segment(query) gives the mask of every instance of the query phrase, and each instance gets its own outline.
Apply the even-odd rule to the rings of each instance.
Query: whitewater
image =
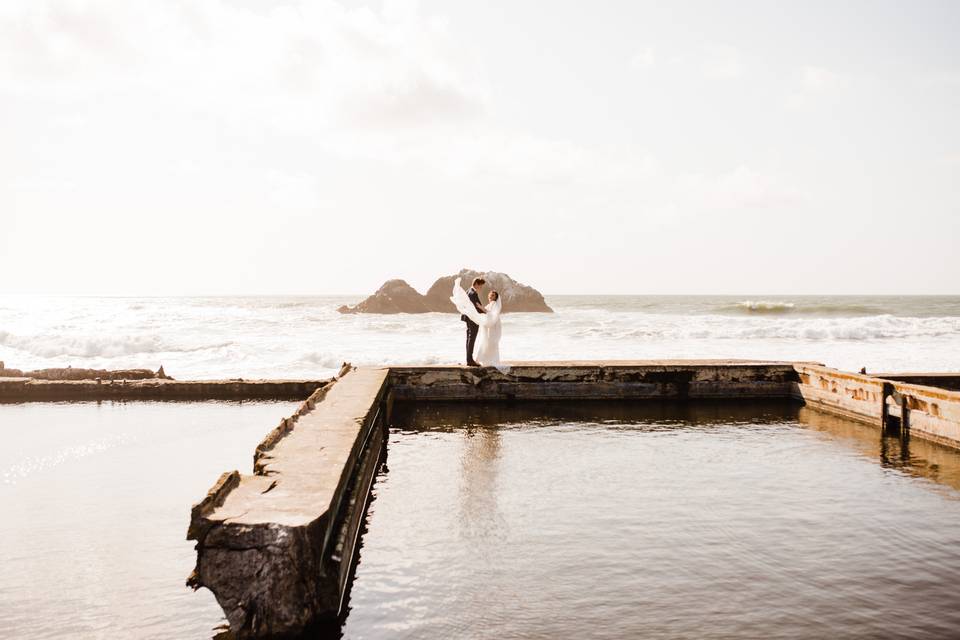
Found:
[[[337,306],[359,302],[359,296],[243,297],[115,297],[0,296],[0,358],[9,368],[32,369],[49,367],[126,368],[159,368],[179,379],[230,378],[312,378],[332,375],[345,360],[356,365],[463,363],[464,326],[454,314],[345,315],[337,312]],[[506,360],[700,358],[738,358],[817,361],[846,370],[891,371],[960,371],[960,296],[877,297],[870,296],[546,296],[555,314],[508,313],[503,318],[502,356]]]

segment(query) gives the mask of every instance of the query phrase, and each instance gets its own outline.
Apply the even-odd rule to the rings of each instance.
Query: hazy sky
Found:
[[[159,0],[72,1],[2,0],[0,15],[0,292],[143,294],[272,293],[367,293],[394,276],[424,289],[438,276],[464,266],[504,271],[548,293],[960,293],[960,2],[742,2],[564,2],[553,0],[386,2]]]

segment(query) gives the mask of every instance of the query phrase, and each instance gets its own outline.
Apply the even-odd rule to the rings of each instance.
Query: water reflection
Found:
[[[478,553],[483,553],[503,529],[505,524],[498,507],[498,467],[501,445],[501,436],[498,430],[467,425],[460,458],[459,491],[459,521],[461,525],[460,536],[469,539]]]
[[[919,439],[881,438],[879,429],[782,403],[603,403],[398,405],[390,438],[391,472],[379,481],[342,635],[347,638],[496,637],[952,637],[960,627],[960,596],[954,586],[960,578],[960,455]]]
[[[800,407],[797,418],[805,426],[828,435],[854,448],[869,458],[878,460],[884,468],[927,479],[960,491],[960,456],[957,452],[942,445],[916,437],[884,436],[878,426],[868,425],[828,414],[806,407]]]
[[[607,424],[615,426],[641,426],[649,424],[684,425],[735,424],[761,424],[796,419],[801,406],[777,401],[738,402],[730,401],[705,402],[643,401],[605,401],[599,402],[538,402],[492,403],[437,402],[427,403],[398,403],[395,408],[393,422],[394,428],[421,431],[449,431],[475,426],[508,428],[512,425],[529,425],[562,423]]]
[[[449,432],[464,430],[468,437],[462,457],[463,475],[480,474],[479,478],[467,484],[482,486],[490,481],[495,469],[490,464],[499,454],[501,432],[508,428],[566,424],[604,428],[645,430],[669,428],[708,427],[712,425],[771,425],[793,421],[832,438],[879,462],[884,467],[960,489],[960,454],[942,445],[915,437],[884,436],[879,428],[800,405],[775,401],[744,402],[716,401],[694,402],[607,401],[556,403],[542,402],[506,403],[406,403],[397,405],[393,426],[401,430]]]
[[[299,403],[155,402],[34,403],[0,404],[0,430],[4,440],[0,452],[0,604],[0,638],[128,638],[173,639],[205,637],[224,617],[211,591],[186,589],[184,581],[195,561],[194,544],[183,537],[190,504],[200,497],[226,468],[250,471],[250,453],[263,436],[265,426],[294,411]]]

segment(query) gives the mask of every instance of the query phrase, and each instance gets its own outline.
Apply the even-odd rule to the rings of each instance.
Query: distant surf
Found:
[[[767,300],[745,300],[721,306],[721,312],[736,313],[775,315],[787,315],[836,316],[864,316],[881,314],[885,310],[881,307],[837,301],[824,302],[820,301],[802,302]]]
[[[152,298],[38,297],[0,297],[0,361],[21,370],[68,366],[104,369],[165,367],[167,373],[179,379],[250,377],[313,378],[332,376],[345,360],[360,366],[457,363],[463,361],[463,324],[454,313],[377,315],[336,313],[337,306],[357,303],[363,296]],[[851,370],[960,370],[960,296],[546,296],[555,314],[513,313],[505,317],[502,349],[504,360],[698,358],[736,358],[816,361]]]
[[[795,308],[795,304],[791,302],[766,301],[762,300],[755,301],[751,300],[747,300],[734,304],[733,308],[746,311],[753,313],[784,313],[793,311]]]

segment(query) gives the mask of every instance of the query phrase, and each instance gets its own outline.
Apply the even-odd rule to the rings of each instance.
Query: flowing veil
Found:
[[[499,346],[502,330],[500,318],[502,309],[502,302],[500,297],[485,307],[486,313],[479,313],[461,286],[461,278],[457,278],[453,286],[451,300],[460,312],[468,317],[480,327],[476,360],[482,365],[494,367],[504,373],[509,372],[509,367],[502,364],[500,360]]]
[[[459,312],[465,315],[482,328],[487,324],[486,314],[481,314],[476,308],[461,285],[462,278],[457,277],[455,281],[452,295],[450,299],[454,304]]]

